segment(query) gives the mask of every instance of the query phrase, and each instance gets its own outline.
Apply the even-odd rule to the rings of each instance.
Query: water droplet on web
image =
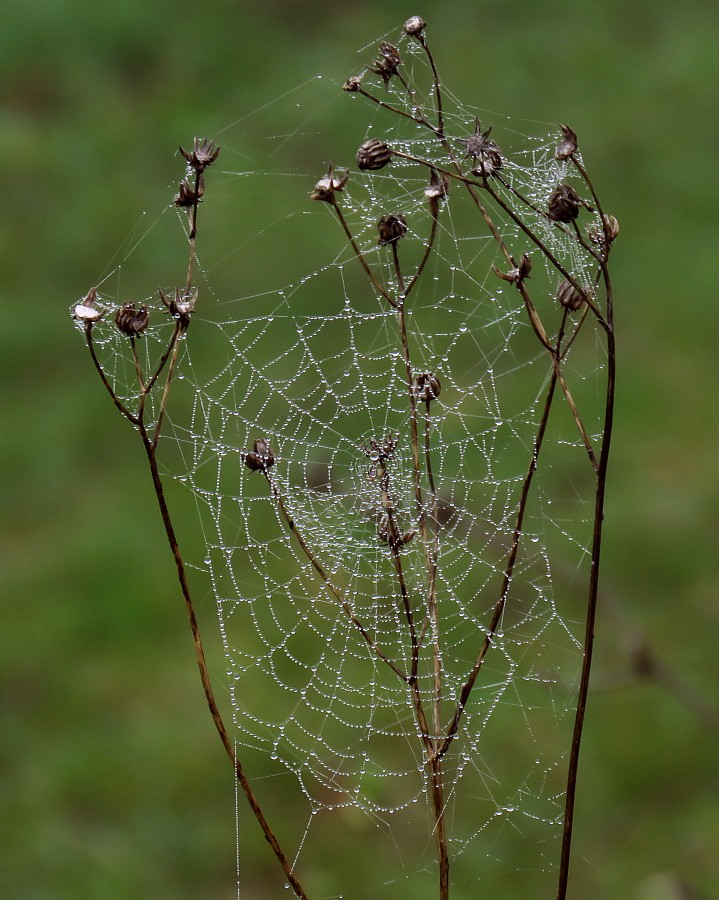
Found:
[[[468,332],[468,327],[466,323],[461,323],[458,328],[459,332],[464,333]]]

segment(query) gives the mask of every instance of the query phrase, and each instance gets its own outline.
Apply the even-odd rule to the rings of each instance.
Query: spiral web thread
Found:
[[[382,657],[409,672],[411,648],[391,553],[380,536],[383,508],[373,462],[361,448],[396,437],[389,484],[398,524],[406,535],[421,529],[414,499],[407,385],[396,311],[376,295],[326,203],[308,204],[313,226],[327,234],[327,262],[276,290],[219,303],[216,321],[194,320],[180,369],[192,412],[186,422],[173,412],[173,427],[183,461],[177,474],[195,495],[207,546],[201,568],[211,579],[224,644],[238,745],[262,750],[295,776],[314,816],[355,806],[383,824],[414,811],[426,830],[420,854],[432,855],[426,764],[409,689]],[[552,370],[550,358],[531,329],[520,294],[491,270],[506,267],[495,242],[460,184],[454,184],[440,214],[436,246],[408,303],[409,345],[414,373],[433,372],[441,381],[441,396],[431,404],[430,444],[436,491],[438,633],[443,671],[441,727],[445,729],[484,639],[500,592],[520,501]],[[444,763],[448,828],[453,857],[465,854],[514,866],[519,843],[523,868],[544,871],[556,866],[567,753],[581,651],[580,637],[592,520],[592,471],[575,423],[560,395],[553,408],[527,507],[506,607]],[[409,227],[399,249],[410,277],[426,245],[431,223],[426,197],[427,167],[398,159],[378,173],[352,173],[340,199],[355,240],[381,283],[396,289],[390,249],[377,245],[377,219],[401,211]],[[530,202],[544,208],[553,188],[571,177],[567,163],[555,160],[557,132],[537,138],[519,133],[498,117],[481,114],[503,152],[503,177]],[[600,441],[602,345],[593,318],[579,311],[567,328],[582,325],[562,365],[591,440]],[[448,165],[433,134],[353,95],[357,108],[357,143],[379,136],[407,154]],[[421,641],[419,691],[432,696],[431,630],[427,616],[427,571],[419,533],[400,552]],[[584,286],[591,287],[596,267],[570,237],[497,183],[497,190]],[[550,337],[559,329],[563,311],[555,299],[559,276],[535,249],[530,290]],[[133,375],[119,337],[107,330],[105,369],[121,397],[133,395]],[[445,92],[447,132],[459,156],[478,115]],[[202,376],[191,346],[199,329],[216,329],[215,372]],[[256,439],[267,440],[277,456],[266,477],[242,463]],[[493,207],[493,218],[515,258],[533,248],[516,226]],[[427,83],[426,62],[418,47],[405,39],[398,43],[414,84]],[[381,95],[387,103],[408,110],[407,95],[393,80]],[[149,354],[163,330],[153,325],[144,344]],[[296,197],[301,204],[313,186],[311,176]],[[418,91],[421,106],[433,98]]]

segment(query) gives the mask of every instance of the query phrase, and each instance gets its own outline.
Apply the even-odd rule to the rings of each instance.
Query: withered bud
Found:
[[[505,273],[493,264],[492,269],[497,276],[505,281],[516,284],[529,277],[532,267],[532,261],[530,255],[525,252],[518,266],[514,267]]]
[[[317,200],[335,204],[334,193],[342,191],[350,174],[346,171],[339,177],[335,176],[331,163],[326,176],[316,183],[314,190],[310,196],[312,200]]]
[[[359,448],[365,456],[369,459],[370,463],[367,475],[371,478],[375,478],[378,468],[385,468],[388,461],[392,459],[399,439],[390,434],[384,440],[381,445],[376,439],[372,438],[368,445],[363,445]]]
[[[417,533],[416,529],[410,532],[401,534],[392,516],[386,511],[380,519],[378,526],[378,535],[381,540],[387,543],[393,548],[398,548],[405,545],[411,541]]]
[[[178,193],[174,197],[174,205],[181,208],[189,208],[194,206],[196,201],[200,200],[204,193],[205,187],[204,175],[200,175],[198,180],[197,191],[194,186],[185,180],[180,184]]]
[[[392,155],[389,146],[383,141],[375,139],[370,139],[362,144],[358,150],[356,156],[356,161],[360,170],[379,170],[386,166],[391,160]]]
[[[439,209],[439,201],[447,196],[449,188],[448,180],[446,176],[440,178],[439,174],[435,169],[431,169],[430,174],[430,182],[424,192],[425,196],[429,202],[430,212],[433,218],[437,217]]]
[[[607,243],[610,244],[615,240],[619,232],[619,224],[617,219],[613,216],[604,214],[602,220],[602,226],[595,225],[587,229],[588,236],[592,242],[602,247]]]
[[[348,92],[357,92],[359,89],[364,76],[364,73],[359,75],[351,76],[346,80],[342,87],[343,91]]]
[[[180,324],[182,331],[186,331],[190,323],[191,316],[194,311],[198,295],[198,289],[194,288],[189,294],[181,292],[179,288],[175,287],[172,299],[168,300],[161,289],[159,292],[161,301],[165,305],[169,312]]]
[[[426,372],[415,376],[413,386],[413,391],[417,400],[421,402],[429,403],[439,397],[441,390],[441,386],[439,378],[433,373]]]
[[[178,147],[181,153],[187,161],[190,166],[199,174],[203,172],[205,168],[212,164],[218,157],[220,152],[220,148],[215,146],[214,141],[209,141],[206,137],[201,140],[195,136],[192,151],[186,151],[182,146]]]
[[[94,286],[85,296],[82,300],[75,305],[72,315],[75,320],[83,324],[87,327],[90,327],[104,316],[105,310],[100,309],[96,306],[98,295],[97,290]]]
[[[583,293],[576,288],[570,281],[565,278],[559,285],[556,296],[557,299],[562,306],[572,312],[579,310],[585,301],[585,297]]]
[[[143,304],[136,310],[134,303],[127,303],[117,309],[115,316],[115,323],[118,330],[129,337],[133,337],[138,336],[146,330],[149,322],[149,314],[148,307]]]
[[[407,233],[407,225],[405,217],[401,214],[389,214],[382,217],[378,223],[379,238],[378,242],[380,245],[395,244]]]
[[[258,439],[253,442],[253,451],[243,451],[242,456],[245,465],[252,471],[265,471],[275,464],[275,454],[269,442],[265,439]]]
[[[465,158],[471,158],[476,162],[471,172],[477,176],[488,178],[495,174],[502,166],[502,159],[498,144],[489,138],[491,127],[482,133],[480,120],[476,119],[474,134],[463,140],[466,150]]]
[[[572,156],[578,149],[577,135],[568,125],[560,125],[563,137],[557,147],[555,158],[558,160],[565,160]]]
[[[419,36],[425,28],[427,23],[419,16],[413,16],[405,21],[403,28],[404,32],[408,35],[415,36]]]
[[[401,58],[398,49],[387,42],[381,41],[379,49],[379,55],[373,66],[369,70],[381,76],[386,85],[397,72],[398,68],[401,63]]]
[[[590,211],[594,210],[587,202],[580,198],[576,191],[569,185],[560,183],[550,196],[548,203],[548,217],[553,221],[565,223],[569,223],[577,218],[580,206],[583,206]]]

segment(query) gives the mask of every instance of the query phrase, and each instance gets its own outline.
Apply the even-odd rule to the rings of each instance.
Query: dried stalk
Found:
[[[196,252],[198,204],[204,189],[203,170],[216,159],[219,152],[211,142],[195,140],[193,153],[182,152],[195,174],[193,188],[184,182],[175,201],[177,205],[189,207],[189,259],[184,294],[176,290],[174,302],[168,303],[161,293],[161,298],[175,319],[172,335],[152,374],[145,378],[137,351],[137,340],[147,327],[148,315],[146,306],[136,311],[133,304],[126,304],[118,310],[115,319],[118,329],[129,337],[130,350],[138,382],[138,410],[134,414],[118,396],[106,376],[97,354],[92,329],[102,316],[94,313],[97,294],[94,288],[76,308],[76,318],[85,322],[85,338],[95,370],[118,411],[136,428],[146,454],[154,491],[166,536],[173,558],[193,638],[196,660],[207,704],[216,730],[234,769],[237,780],[260,827],[296,896],[307,900],[307,895],[292,868],[266,818],[236,753],[215,698],[185,568],[165,494],[157,459],[157,449],[178,358],[179,341],[188,328],[196,297],[192,292],[192,281]],[[147,401],[166,367],[167,372],[154,426],[149,429],[146,423]]]

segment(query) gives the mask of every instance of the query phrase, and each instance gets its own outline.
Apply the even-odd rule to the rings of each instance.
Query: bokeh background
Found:
[[[357,51],[419,12],[427,21],[446,82],[466,102],[545,122],[569,122],[577,132],[606,207],[622,224],[614,261],[620,357],[618,411],[609,491],[595,675],[581,765],[570,897],[648,900],[719,897],[718,528],[717,250],[719,234],[717,4],[575,0],[425,0],[421,7],[377,2],[251,3],[226,0],[4,0],[0,36],[0,153],[3,163],[0,256],[0,295],[3,300],[0,637],[0,895],[9,898],[226,898],[235,896],[235,798],[231,774],[205,708],[182,605],[138,444],[103,395],[68,316],[68,307],[97,281],[144,211],[161,210],[182,171],[175,147],[254,114],[232,131],[232,145],[249,168],[267,152],[266,135],[282,131],[277,98],[320,71],[341,82],[358,67]],[[251,823],[241,831],[244,898],[286,896],[264,841]],[[302,202],[344,122],[336,104],[297,150],[297,169],[310,177],[286,197],[288,206]],[[325,884],[323,871],[356,854],[361,829],[307,865],[308,883]],[[224,671],[211,598],[198,598],[219,695]],[[152,290],[161,258],[134,257],[122,288]],[[261,258],[261,242],[236,258],[236,279],[255,285],[273,261]],[[251,236],[263,197],[250,189],[235,227]],[[292,808],[273,808],[280,821]],[[262,762],[253,773],[262,786]]]

